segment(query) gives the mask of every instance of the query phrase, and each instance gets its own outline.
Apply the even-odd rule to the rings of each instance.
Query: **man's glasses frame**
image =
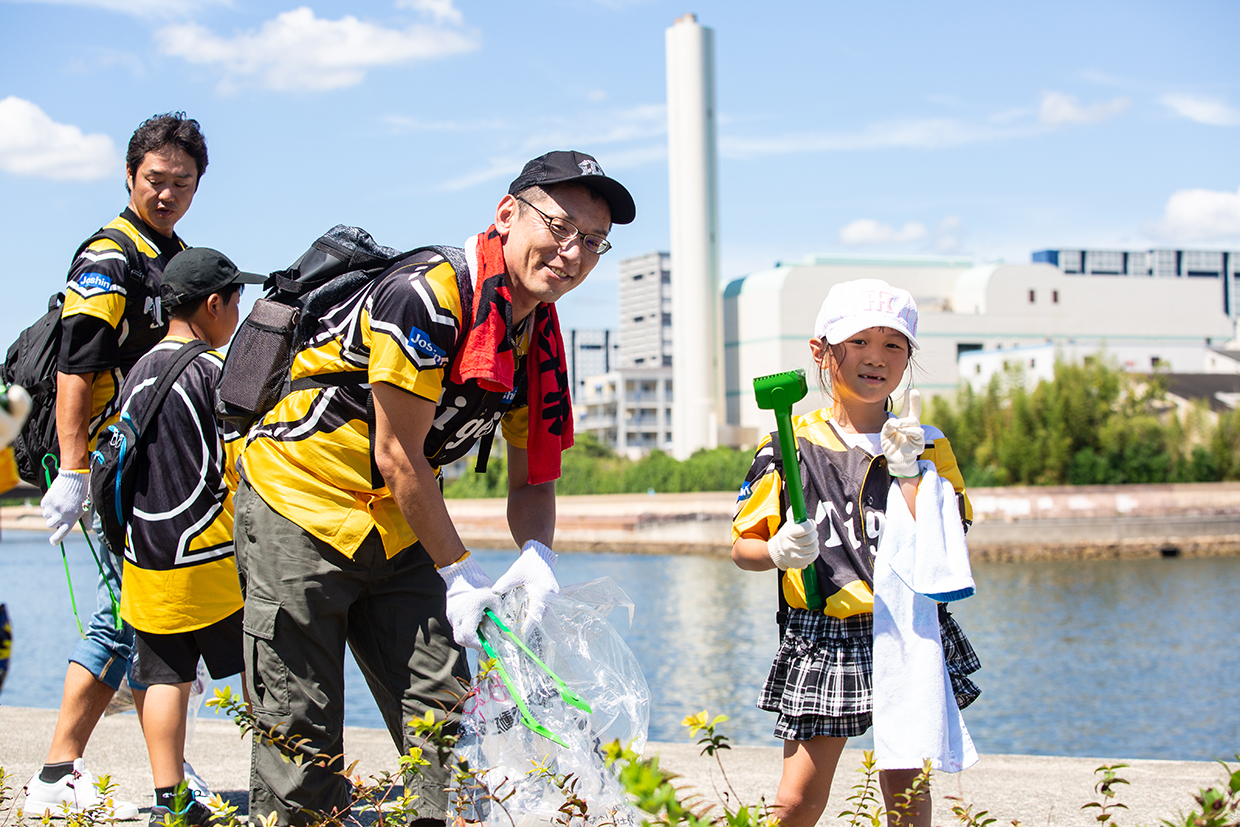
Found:
[[[604,237],[591,234],[584,234],[573,224],[564,218],[550,216],[525,199],[519,196],[513,197],[528,206],[540,215],[546,224],[549,231],[562,242],[566,243],[580,236],[582,245],[585,250],[595,255],[602,255],[611,249],[611,243]]]

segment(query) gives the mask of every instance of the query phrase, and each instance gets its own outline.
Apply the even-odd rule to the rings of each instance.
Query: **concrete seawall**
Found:
[[[1240,483],[1065,487],[1018,487],[970,490],[976,518],[968,537],[971,556],[978,561],[1158,556],[1168,554],[1188,555],[1240,555]],[[561,497],[557,503],[557,549],[643,553],[691,553],[729,555],[731,522],[736,503],[733,491],[683,494],[634,494]],[[497,499],[448,500],[448,508],[468,545],[512,546],[505,518],[505,501]]]
[[[968,538],[971,557],[976,561],[1218,555],[1240,555],[1240,483],[1195,483],[1188,484],[971,489],[976,519]],[[735,506],[735,492],[707,492],[682,494],[561,496],[557,502],[556,548],[560,551],[605,551],[629,553],[688,553],[727,556],[731,548],[730,525]],[[465,543],[471,547],[514,548],[506,520],[506,501],[502,499],[447,500],[448,508]],[[0,508],[1,528],[45,530],[37,505]]]
[[[957,824],[951,810],[954,795],[973,807],[974,814],[984,809],[1003,826],[1016,819],[1032,827],[1084,827],[1095,824],[1096,810],[1080,810],[1083,804],[1096,800],[1094,769],[1117,758],[1073,758],[1036,756],[984,755],[976,766],[956,775],[935,774],[932,780],[934,825]],[[1129,807],[1117,817],[1124,824],[1155,824],[1188,809],[1198,788],[1223,783],[1224,773],[1218,764],[1206,762],[1134,760],[1119,774],[1131,784],[1119,788],[1117,800]],[[88,768],[111,775],[119,798],[137,803],[143,810],[140,821],[120,824],[143,824],[152,801],[152,783],[145,748],[136,719],[130,714],[106,718],[99,724],[86,752]],[[245,813],[248,807],[249,743],[230,721],[201,720],[187,749],[187,757],[210,786]],[[0,766],[11,775],[18,808],[25,798],[20,789],[41,766],[55,722],[56,710],[0,707]],[[782,763],[778,746],[739,746],[721,753],[724,771],[742,803],[773,801]],[[651,743],[645,755],[659,755],[661,766],[681,776],[675,785],[711,803],[722,803],[727,786],[715,761],[704,757],[687,739],[682,743]],[[354,773],[364,779],[376,773],[396,770],[397,754],[385,730],[347,728],[345,736],[346,763],[359,761]],[[860,776],[862,754],[857,750],[844,750],[833,784],[830,801],[820,825],[841,825],[847,822],[837,817]],[[0,805],[0,821],[5,819],[7,805]]]

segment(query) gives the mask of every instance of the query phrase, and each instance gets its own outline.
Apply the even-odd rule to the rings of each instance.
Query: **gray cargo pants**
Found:
[[[343,770],[344,648],[347,642],[367,681],[393,739],[401,753],[423,744],[406,723],[430,709],[448,712],[450,732],[460,719],[456,704],[467,688],[468,668],[464,653],[454,644],[445,613],[445,586],[423,546],[415,544],[387,560],[377,530],[370,534],[351,560],[278,514],[243,479],[236,494],[235,535],[236,559],[245,597],[244,621],[246,679],[258,724],[294,739],[308,739],[305,748],[314,754],[333,757],[329,768],[285,762],[274,745],[253,744],[249,814],[263,816],[276,811],[280,824],[305,824],[312,820],[302,811],[329,812],[349,806],[349,783],[338,773]],[[419,817],[442,818],[448,809],[447,771],[437,763],[434,748],[423,753],[430,762],[413,785]]]

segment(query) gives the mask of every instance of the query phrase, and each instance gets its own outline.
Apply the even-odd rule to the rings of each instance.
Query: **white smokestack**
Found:
[[[672,283],[674,457],[683,460],[699,448],[715,448],[723,409],[720,399],[722,346],[719,319],[716,163],[712,30],[699,25],[694,14],[685,14],[666,31],[670,214]]]

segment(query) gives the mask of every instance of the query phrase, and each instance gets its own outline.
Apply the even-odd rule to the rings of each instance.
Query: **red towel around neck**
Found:
[[[501,237],[493,224],[488,230],[477,237],[477,270],[470,327],[452,368],[451,379],[455,384],[473,378],[487,391],[510,392],[515,386],[515,355],[512,339],[511,299]],[[573,445],[573,422],[563,341],[554,304],[540,303],[534,311],[532,347],[526,358],[528,382],[529,429],[527,450],[530,485],[556,480],[561,472],[561,452]]]

